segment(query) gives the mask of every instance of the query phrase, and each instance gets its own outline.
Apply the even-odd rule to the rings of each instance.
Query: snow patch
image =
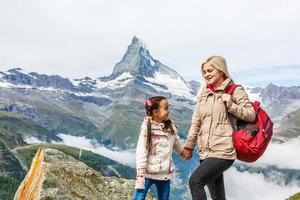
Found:
[[[146,83],[155,89],[159,91],[168,92],[174,95],[181,96],[182,96],[188,99],[193,100],[195,99],[195,95],[192,94],[193,91],[192,90],[180,77],[174,77],[167,74],[164,74],[157,72],[154,74],[154,78],[150,77],[145,77],[146,80],[150,82],[150,83]],[[153,83],[165,86],[167,87],[167,91],[163,88],[153,84],[150,84]]]
[[[36,144],[45,143],[47,142],[43,141],[42,141],[35,137],[31,136],[27,136],[23,138],[24,141],[29,144],[38,143]]]
[[[11,88],[15,86],[15,85],[8,82],[2,81],[0,81],[0,87],[3,88]]]
[[[83,97],[87,96],[100,97],[106,98],[110,99],[111,98],[107,95],[102,94],[98,92],[87,93],[79,92],[75,92],[70,94],[74,94],[75,96],[79,96]]]
[[[259,92],[253,92],[254,87],[250,86],[246,86],[244,87],[249,97],[250,101],[255,102],[253,101],[258,101],[262,103],[260,95],[262,94]]]
[[[69,80],[74,86],[78,87],[81,82],[81,80],[75,79],[77,80],[73,79],[69,79]]]
[[[114,79],[110,81],[99,81],[101,80],[97,79],[96,87],[100,89],[103,88],[115,89],[125,87],[129,82],[133,80],[133,76],[128,72],[124,72],[126,73],[122,73],[121,75]]]

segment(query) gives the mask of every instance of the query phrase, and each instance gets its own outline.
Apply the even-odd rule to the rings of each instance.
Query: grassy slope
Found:
[[[31,120],[45,128],[52,133],[64,133],[77,136],[85,136],[89,138],[101,138],[100,136],[99,129],[95,125],[95,124],[88,119],[88,113],[85,113],[85,105],[82,101],[73,98],[70,94],[62,92],[62,93],[54,91],[43,91],[43,94],[39,91],[29,90],[31,91],[17,91],[11,90],[4,95],[9,102],[1,102],[8,106],[11,112],[16,112],[30,120]]]
[[[22,139],[21,135],[17,133],[8,131],[6,125],[10,125],[9,120],[6,120],[7,118],[12,119],[18,119],[19,116],[15,116],[14,114],[1,112],[0,117],[1,118],[0,123],[0,199],[12,199],[15,192],[24,177],[26,173],[22,168],[19,162],[11,150],[11,149],[16,147],[20,145],[25,145],[25,143]],[[20,131],[20,129],[16,127],[9,130],[16,130]]]
[[[15,113],[0,111],[0,128],[1,128],[14,134],[15,135],[29,136],[33,136],[46,141],[50,141],[53,140],[58,141],[61,139],[59,138],[53,134],[52,134],[46,129],[41,126],[36,124],[29,120]]]
[[[21,167],[18,161],[12,153],[11,153],[9,148],[5,145],[3,141],[0,140],[0,199],[12,199],[15,192],[25,175],[26,173]]]

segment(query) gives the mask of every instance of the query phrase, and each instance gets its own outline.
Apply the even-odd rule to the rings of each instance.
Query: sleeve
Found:
[[[195,146],[197,139],[201,124],[201,120],[199,110],[200,105],[198,100],[194,111],[194,112],[192,116],[191,126],[186,140],[185,146],[184,148],[186,149],[193,150]]]
[[[181,142],[180,138],[178,134],[178,130],[176,126],[175,125],[173,126],[175,133],[175,140],[173,148],[177,154],[181,155],[181,154],[183,151],[183,146]]]
[[[255,121],[256,115],[252,105],[245,90],[242,86],[238,86],[234,91],[232,95],[232,99],[233,101],[228,106],[228,112],[235,116],[237,118],[247,122],[251,122]]]
[[[136,168],[139,169],[145,169],[147,168],[147,164],[148,150],[146,147],[147,139],[147,120],[144,120],[144,121],[141,127],[141,131],[140,132],[138,141],[136,151]]]

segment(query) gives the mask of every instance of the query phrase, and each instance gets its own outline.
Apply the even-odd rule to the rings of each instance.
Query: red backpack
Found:
[[[233,132],[234,145],[236,150],[237,155],[237,159],[247,162],[253,162],[257,160],[265,151],[271,139],[273,132],[273,124],[270,118],[264,110],[260,106],[260,102],[256,101],[252,103],[254,109],[256,113],[256,120],[251,123],[245,122],[239,119],[237,125],[238,129]],[[240,85],[233,84],[228,86],[225,93],[231,95],[235,89]]]

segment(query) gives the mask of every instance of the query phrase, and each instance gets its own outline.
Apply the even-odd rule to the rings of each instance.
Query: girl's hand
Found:
[[[227,108],[230,108],[232,104],[232,100],[231,95],[227,94],[222,94],[221,99],[222,97],[222,100],[225,104]]]
[[[135,183],[135,189],[145,189],[145,169],[137,169],[137,173]]]

